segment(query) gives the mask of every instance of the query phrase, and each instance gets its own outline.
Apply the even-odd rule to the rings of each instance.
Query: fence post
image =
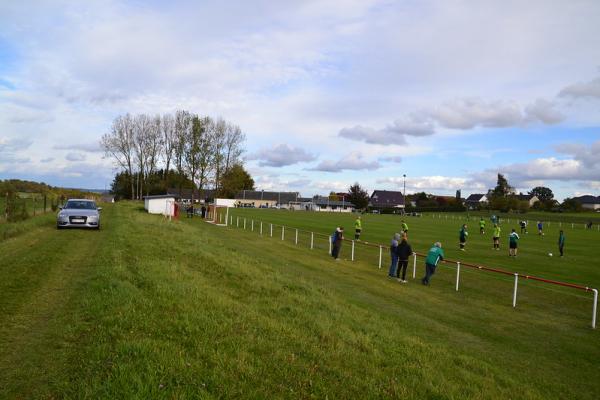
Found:
[[[285,226],[282,225],[282,234],[281,239],[282,241],[285,240]]]
[[[251,220],[251,231],[254,231],[254,220]]]
[[[240,216],[236,217],[236,227],[240,228],[239,227],[239,217]]]
[[[314,247],[314,234],[315,233],[311,232],[311,236],[310,247],[311,251]]]
[[[594,293],[593,308],[592,327],[594,330],[596,327],[596,318],[597,310],[598,294],[598,290],[596,289],[592,289],[593,293]]]
[[[355,247],[355,242],[356,241],[352,240],[351,257],[351,261],[354,261]]]
[[[459,289],[460,270],[460,262],[457,262],[457,266],[456,281],[456,291],[460,290]]]
[[[413,279],[417,278],[416,277],[416,272],[417,258],[417,254],[413,252]]]
[[[263,233],[263,223],[264,222],[260,221],[260,235],[264,234]]]
[[[297,246],[298,242],[298,229],[296,229],[295,238],[295,243]]]
[[[219,223],[221,224],[222,223],[222,219],[223,215],[221,214],[219,214]]]
[[[574,227],[574,223],[572,223],[572,230]]]
[[[518,273],[515,273],[514,275],[515,279],[514,283],[513,300],[513,308],[517,307],[516,306],[517,297],[518,279]]]
[[[332,255],[332,241],[330,236],[328,236],[329,248],[329,255]]]
[[[234,225],[233,224],[233,216],[230,216],[230,226]]]
[[[381,269],[382,263],[382,247],[380,244],[379,249],[379,266],[378,264],[379,269]]]
[[[244,230],[246,230],[246,218],[244,218],[243,227]]]
[[[270,237],[273,237],[273,226],[271,222],[270,227]]]

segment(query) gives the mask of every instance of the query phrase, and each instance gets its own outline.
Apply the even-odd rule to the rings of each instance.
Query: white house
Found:
[[[158,195],[148,196],[144,197],[144,208],[151,214],[160,214],[168,216],[175,216],[175,195],[166,195]]]

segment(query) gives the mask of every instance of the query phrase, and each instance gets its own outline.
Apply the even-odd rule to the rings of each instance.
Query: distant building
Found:
[[[167,193],[174,196],[178,202],[185,203],[192,203],[192,196],[195,204],[208,202],[212,202],[215,196],[215,191],[211,189],[204,189],[200,191],[195,189],[187,189],[183,188],[180,190],[177,188],[169,188]]]
[[[375,190],[371,195],[369,203],[369,207],[376,209],[397,208],[404,209],[405,205],[405,199],[403,194],[399,191]]]
[[[483,205],[487,204],[488,200],[487,195],[483,194],[471,194],[470,196],[466,198],[465,202],[465,206],[470,210],[477,209],[481,207]]]
[[[267,191],[243,190],[235,194],[236,206],[241,207],[270,208],[274,207],[283,208],[289,208],[294,206],[298,201],[301,198],[299,192],[275,192]]]
[[[600,210],[600,196],[584,195],[584,196],[576,197],[572,198],[581,204],[582,208],[590,210]]]
[[[352,212],[355,210],[355,206],[351,203],[347,201],[343,200],[330,200],[329,197],[314,196],[312,199],[303,199],[305,202],[302,203],[303,209],[311,211],[330,212]],[[310,200],[309,202],[304,200]]]
[[[521,201],[526,201],[528,202],[530,207],[534,205],[537,202],[539,202],[539,200],[537,196],[528,194],[518,194],[520,195],[515,195],[516,198]]]

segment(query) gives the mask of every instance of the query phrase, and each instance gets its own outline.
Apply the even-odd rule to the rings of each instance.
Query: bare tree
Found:
[[[245,136],[237,125],[228,124],[226,124],[225,137],[224,172],[227,172],[230,168],[232,166],[239,163],[241,155],[243,151],[242,145],[245,139]]]
[[[152,120],[147,114],[139,114],[134,117],[134,156],[138,171],[138,178],[136,187],[137,199],[142,199],[144,183],[146,176],[147,166],[149,162],[149,148],[148,139],[152,124]]]
[[[164,163],[165,169],[165,173],[163,177],[166,181],[166,187],[169,188],[168,181],[169,171],[177,142],[175,132],[175,121],[174,117],[170,114],[165,114],[162,118],[161,123],[162,141],[163,145],[162,150],[162,156]]]
[[[187,131],[184,143],[184,161],[185,169],[189,177],[195,184],[201,162],[201,151],[204,132],[203,122],[197,115],[193,115],[191,119],[191,129]],[[192,190],[192,197],[191,195],[192,205],[194,202],[194,190]]]
[[[149,128],[145,135],[145,140],[144,140],[146,159],[144,176],[151,178],[157,169],[158,164],[163,145],[163,140],[161,132],[161,119],[158,115],[151,119],[150,122]],[[146,190],[146,195],[149,195],[150,185],[147,181]]]
[[[221,186],[221,180],[224,168],[225,152],[225,135],[227,127],[227,123],[223,119],[219,118],[211,123],[209,128],[207,130],[211,143],[212,159],[212,168],[214,175],[214,188],[217,194],[219,193]]]
[[[181,176],[184,175],[185,155],[186,141],[191,128],[191,116],[189,112],[181,110],[177,110],[175,115],[174,122],[174,134],[173,153],[175,166],[177,171]],[[182,180],[179,178],[179,192],[181,193]]]
[[[104,134],[101,139],[100,144],[104,151],[106,156],[112,157],[115,161],[117,165],[127,171],[130,180],[131,190],[131,198],[134,199],[133,163],[134,157],[133,120],[129,113],[125,115],[116,117],[113,121],[110,133]]]

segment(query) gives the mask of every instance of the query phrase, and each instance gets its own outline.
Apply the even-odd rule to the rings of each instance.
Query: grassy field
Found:
[[[313,251],[307,249],[305,236],[296,247],[290,233],[286,239],[262,237],[255,231],[217,227],[197,219],[168,222],[161,217],[146,215],[135,202],[105,206],[102,231],[55,230],[53,214],[35,218],[29,227],[0,242],[0,398],[138,398],[406,398],[410,399],[519,398],[529,399],[570,398],[595,399],[600,388],[600,334],[588,327],[591,314],[590,296],[573,296],[560,290],[555,292],[524,284],[517,309],[510,307],[512,283],[475,271],[465,274],[464,286],[459,293],[453,292],[453,270],[441,268],[429,288],[413,283],[403,285],[385,279],[385,269],[378,270],[370,253],[357,254],[357,261],[332,262],[321,240]],[[574,280],[599,281],[592,249],[585,254],[583,262],[569,262],[569,268],[527,263],[526,247],[534,248],[534,237],[523,239],[523,258],[503,261],[498,253],[487,255],[489,262],[514,262],[513,268],[555,273]],[[350,226],[341,216],[300,213],[266,212],[259,217],[330,233],[338,222]],[[447,242],[450,257],[451,238],[459,233],[455,224],[410,219],[411,239],[420,251],[435,237]],[[385,242],[394,230],[392,216],[370,216],[365,219],[365,239]],[[491,253],[491,247],[479,250],[475,231],[466,256]],[[568,234],[569,252],[576,252],[575,232]]]

